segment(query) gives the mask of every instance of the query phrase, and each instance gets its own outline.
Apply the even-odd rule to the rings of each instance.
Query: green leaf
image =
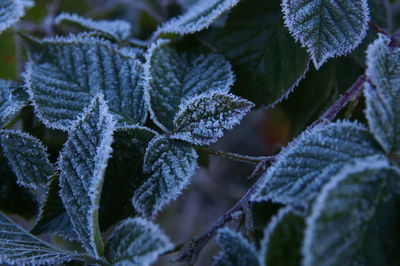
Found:
[[[364,158],[378,154],[382,154],[371,133],[363,126],[356,123],[344,121],[334,123],[330,123],[326,125],[320,125],[306,131],[280,152],[275,163],[267,171],[262,177],[260,187],[253,198],[258,201],[270,200],[285,204],[304,206],[319,192],[321,188],[343,165],[356,158]]]
[[[151,265],[158,257],[160,255],[172,248],[173,246],[167,236],[162,232],[158,226],[141,218],[130,218],[125,220],[117,227],[105,246],[105,256],[112,265],[123,265],[144,266]]]
[[[10,27],[18,21],[21,17],[25,15],[25,13],[26,9],[33,6],[34,2],[30,0],[4,0],[0,1],[0,33]]]
[[[34,188],[42,187],[46,186],[49,179],[55,173],[53,165],[49,161],[46,149],[38,139],[26,133],[20,131],[6,130],[0,130],[0,144],[7,159],[17,177],[17,182],[22,185],[27,187]]]
[[[206,93],[190,98],[180,106],[180,110],[174,119],[175,129],[176,133],[172,135],[172,138],[184,140],[199,145],[208,145],[216,141],[224,135],[224,130],[229,130],[240,123],[243,118],[250,110],[254,105],[250,102],[234,95],[216,91],[218,92]]]
[[[261,256],[264,260],[264,265],[271,266],[279,265],[286,266],[296,266],[301,265],[302,256],[301,251],[301,247],[303,239],[305,226],[305,222],[303,217],[295,213],[289,206],[280,210],[278,214],[274,217],[264,232],[264,237],[261,243]]]
[[[89,103],[93,96],[99,93],[103,93],[112,114],[116,116],[120,125],[137,123],[143,124],[147,115],[147,108],[144,97],[144,91],[142,77],[143,68],[137,54],[130,48],[120,48],[106,41],[88,37],[71,36],[63,38],[47,39],[39,42],[28,38],[30,58],[25,76],[25,80],[33,103],[38,116],[48,127],[64,130],[68,130],[72,123]]]
[[[306,51],[300,44],[295,43],[288,31],[284,26],[280,5],[280,1],[250,0],[242,0],[233,10],[229,17],[218,41],[218,49],[232,62],[237,78],[236,86],[240,89],[243,96],[261,105],[273,105],[285,98],[294,88],[305,75],[308,69],[310,60]]]
[[[367,102],[366,115],[368,119],[370,129],[384,149],[388,153],[400,151],[400,107],[399,103],[400,99],[400,48],[390,47],[391,40],[383,35],[380,35],[378,39],[369,47],[367,53],[367,63],[368,67],[366,72],[369,79],[366,83],[365,95]]]
[[[50,181],[48,190],[46,195],[45,200],[41,208],[39,217],[35,225],[31,230],[31,233],[37,235],[45,233],[52,233],[67,239],[70,240],[77,240],[79,239],[74,229],[70,218],[66,211],[61,198],[59,194],[59,176],[54,176]]]
[[[235,232],[230,229],[225,227],[219,230],[217,234],[217,240],[219,244],[224,250],[216,258],[213,265],[215,266],[248,265],[256,266],[261,264],[259,257],[255,249],[255,247],[242,237],[240,233]]]
[[[229,92],[230,88],[234,81],[234,76],[232,72],[230,64],[220,55],[214,54],[197,54],[185,52],[179,52],[175,49],[170,47],[166,41],[159,41],[151,46],[147,55],[147,61],[145,67],[146,88],[148,93],[151,117],[160,128],[166,131],[172,131],[174,127],[173,122],[174,117],[179,110],[179,106],[189,98],[207,92],[218,91]]]
[[[200,31],[207,28],[218,18],[224,13],[230,9],[237,4],[240,0],[201,0],[192,6],[183,14],[164,23],[160,27],[153,35],[153,39],[161,34],[170,33],[175,33],[181,35],[189,34]]]
[[[386,158],[373,157],[368,159],[359,160],[342,168],[323,189],[313,207],[312,213],[307,220],[303,250],[304,258],[303,265],[322,265],[326,266],[335,265],[399,265],[400,259],[398,248],[400,241],[400,233],[399,229],[400,217],[398,210],[400,206],[399,187],[399,180],[400,176],[398,168],[390,167]]]
[[[7,126],[12,120],[21,110],[27,103],[27,98],[23,91],[18,88],[18,84],[7,80],[0,80],[0,127],[3,128]]]
[[[133,205],[137,211],[146,216],[154,217],[163,207],[171,201],[177,198],[181,192],[190,182],[191,177],[194,175],[197,164],[197,154],[194,149],[187,145],[170,139],[162,135],[158,135],[148,145],[144,159],[143,170],[151,176],[135,191],[132,201]]]
[[[2,213],[0,213],[0,263],[4,263],[22,265],[28,264],[32,265],[55,264],[59,264],[63,262],[80,259],[77,253],[59,249],[30,234],[23,229]]]
[[[359,45],[364,38],[368,28],[369,12],[367,0],[310,0],[306,1],[302,0],[283,0],[282,7],[284,15],[285,23],[294,38],[300,41],[303,46],[307,47],[309,53],[317,69],[330,58],[348,54]]]
[[[61,195],[62,200],[76,232],[82,244],[85,248],[92,256],[97,257],[101,256],[103,252],[103,244],[100,232],[98,217],[100,198],[103,185],[105,169],[111,152],[112,135],[115,127],[115,123],[109,112],[103,96],[100,95],[95,97],[90,106],[78,120],[69,133],[69,137],[64,146],[61,154],[59,160]]]
[[[55,24],[62,24],[66,23],[70,24],[77,25],[86,29],[100,32],[110,36],[118,41],[122,41],[128,39],[131,29],[131,25],[127,21],[119,20],[108,21],[106,20],[99,20],[95,21],[91,19],[87,18],[81,17],[75,14],[62,13],[55,18]]]

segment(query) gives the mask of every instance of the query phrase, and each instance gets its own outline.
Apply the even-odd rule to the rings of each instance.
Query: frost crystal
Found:
[[[231,94],[217,91],[218,92],[205,93],[188,99],[185,103],[181,104],[180,109],[174,120],[175,134],[171,136],[174,138],[184,140],[199,145],[208,145],[216,141],[223,136],[225,130],[229,130],[240,123],[243,118],[250,110],[255,105],[244,99]]]
[[[79,260],[79,254],[59,249],[30,234],[16,224],[4,214],[0,213],[0,263],[14,264],[19,265],[24,265],[28,264],[32,265],[57,264],[73,260]]]
[[[307,47],[317,69],[328,59],[332,57],[348,54],[359,45],[365,36],[368,28],[369,12],[367,0],[283,0],[282,5],[284,15],[285,23],[292,35],[304,45]]]
[[[399,171],[390,166],[386,158],[373,156],[367,159],[358,160],[343,167],[324,188],[314,204],[311,215],[307,218],[303,252],[304,258],[303,265],[313,266],[320,265],[332,266],[337,265],[395,265],[399,264],[398,257],[389,254],[398,254],[396,248],[399,243],[397,236],[398,224],[400,220],[400,215],[396,211],[400,206],[399,194],[395,193],[395,186],[398,190]],[[397,261],[390,260],[397,257]]]
[[[8,124],[27,103],[27,97],[25,92],[18,88],[18,84],[10,81],[0,79],[0,127],[3,128]]]
[[[47,126],[58,129],[67,130],[82,111],[88,105],[93,96],[99,93],[103,93],[111,112],[116,116],[120,125],[127,123],[144,123],[147,113],[147,108],[145,103],[143,83],[141,77],[143,72],[141,63],[133,51],[119,48],[106,41],[93,38],[71,36],[64,38],[47,39],[40,42],[33,40],[26,40],[30,47],[30,60],[24,77],[33,103],[38,116]]]
[[[147,61],[145,67],[146,88],[148,92],[148,99],[152,118],[159,127],[166,131],[172,131],[174,126],[172,121],[179,110],[179,105],[189,98],[205,92],[218,91],[229,92],[230,88],[234,81],[234,76],[229,63],[221,55],[213,54],[202,55],[184,52],[180,52],[168,46],[167,42],[163,41],[159,41],[151,46],[147,55]]]
[[[117,41],[121,41],[125,40],[129,37],[131,29],[131,25],[127,22],[122,20],[116,20],[112,21],[102,20],[95,21],[87,18],[81,17],[75,14],[61,13],[55,20],[55,24],[60,24],[64,22],[69,22],[80,26],[87,29],[92,30],[98,31],[111,36]]]
[[[0,130],[0,143],[4,154],[17,177],[17,182],[22,185],[32,188],[42,187],[46,186],[49,179],[55,173],[53,165],[49,161],[46,149],[38,139],[24,132],[7,130]]]
[[[98,211],[105,170],[111,151],[112,136],[114,129],[115,122],[109,112],[102,95],[95,97],[90,106],[78,120],[69,133],[69,137],[64,146],[59,160],[61,195],[62,200],[76,232],[82,244],[91,255],[97,257],[102,254],[103,243],[101,238],[98,220]]]
[[[269,168],[262,178],[262,183],[258,192],[255,195],[253,199],[259,201],[270,200],[285,204],[304,205],[318,193],[322,186],[346,163],[356,158],[362,158],[381,153],[373,137],[367,129],[358,124],[350,122],[343,121],[319,126],[305,132],[291,143],[288,147],[282,150],[273,166]]]
[[[135,192],[132,201],[134,207],[141,213],[146,216],[154,217],[163,207],[171,201],[177,198],[181,192],[189,183],[191,178],[194,174],[197,164],[197,153],[191,147],[179,142],[169,139],[161,135],[156,137],[149,143],[144,160],[144,172],[149,173],[149,178]]]
[[[400,49],[390,47],[390,39],[381,34],[374,43],[369,46],[367,53],[367,65],[368,67],[366,72],[370,82],[366,82],[365,94],[367,101],[367,106],[366,113],[368,120],[370,129],[387,153],[400,151],[400,61]]]
[[[1,0],[0,3],[0,33],[8,28],[17,22],[21,17],[25,15],[25,13],[26,9],[33,6],[34,2],[30,0]]]
[[[147,266],[152,264],[158,257],[160,255],[173,247],[173,246],[169,239],[163,233],[158,226],[141,218],[129,218],[121,223],[115,230],[106,244],[105,249],[105,256],[113,265],[120,266],[130,265],[137,266]]]

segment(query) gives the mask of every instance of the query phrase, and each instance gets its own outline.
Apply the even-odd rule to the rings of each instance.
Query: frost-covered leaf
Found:
[[[98,218],[100,199],[104,178],[104,174],[111,151],[112,136],[114,129],[115,123],[109,112],[103,96],[101,95],[95,97],[90,106],[78,120],[69,133],[69,137],[64,146],[61,154],[59,160],[61,195],[62,200],[76,232],[82,244],[89,253],[96,257],[101,256],[103,251],[103,243],[101,237]]]
[[[69,240],[78,240],[78,237],[74,229],[70,218],[66,211],[60,196],[59,193],[59,176],[54,176],[49,183],[49,187],[43,204],[41,208],[39,217],[35,225],[31,230],[31,233],[37,235],[45,233],[52,233],[60,236],[65,238]]]
[[[274,217],[264,232],[264,237],[261,243],[261,259],[265,261],[263,265],[269,266],[282,265],[282,266],[297,265],[301,265],[302,256],[301,255],[301,249],[305,226],[305,222],[303,217],[297,214],[289,207],[280,210],[278,214]]]
[[[120,41],[126,40],[130,36],[131,26],[127,21],[119,20],[108,21],[106,20],[97,20],[97,21],[87,18],[82,17],[75,14],[63,13],[56,17],[55,22],[56,24],[69,23],[79,25],[79,26],[89,30],[95,30],[110,36],[114,38],[115,40]]]
[[[250,110],[254,105],[248,101],[235,95],[216,91],[218,92],[207,93],[196,96],[189,99],[180,106],[180,110],[174,120],[175,134],[171,136],[174,138],[184,140],[199,145],[207,145],[217,141],[217,140],[223,136],[225,130],[229,130],[240,123],[242,119]]]
[[[398,211],[400,204],[399,185],[398,181],[400,177],[398,170],[390,167],[386,159],[373,158],[363,159],[345,166],[323,189],[320,195],[314,204],[311,216],[307,219],[303,252],[304,258],[303,265],[311,266],[316,265],[363,265],[367,266],[380,265],[400,265],[400,256],[397,248],[400,243],[400,231],[398,226],[400,222],[400,215]]]
[[[23,229],[2,213],[0,213],[0,263],[5,263],[19,265],[27,265],[60,264],[60,263],[73,260],[79,260],[79,255],[76,253],[60,249],[53,246],[30,234]]]
[[[230,64],[220,55],[214,54],[208,54],[204,55],[178,51],[170,46],[164,41],[159,41],[151,46],[147,55],[147,61],[145,67],[146,88],[148,89],[148,94],[152,119],[161,128],[166,131],[173,131],[173,120],[179,109],[180,104],[189,98],[202,93],[219,90],[225,92],[229,92],[230,88],[234,81],[234,76],[232,72]]]
[[[159,135],[154,138],[149,144],[146,151],[143,168],[145,172],[150,174],[149,178],[135,191],[132,203],[136,210],[146,216],[154,217],[163,207],[171,201],[177,198],[181,192],[189,183],[191,178],[194,174],[197,164],[197,154],[194,149],[187,145],[167,138],[165,136]]]
[[[315,195],[327,181],[343,167],[343,165],[356,158],[365,158],[372,155],[381,154],[381,152],[371,133],[364,126],[351,122],[343,121],[324,125],[317,126],[305,132],[291,143],[288,147],[282,150],[273,166],[269,168],[262,178],[260,188],[253,199],[259,201],[270,200],[286,204],[303,205]]]
[[[284,25],[281,13],[280,1],[252,0],[242,0],[232,11],[222,31],[221,37],[218,41],[218,50],[225,55],[230,62],[232,62],[237,79],[235,86],[239,88],[241,95],[260,105],[272,105],[280,101],[288,95],[304,76],[308,69],[310,60],[306,50],[299,44],[295,42]]]
[[[200,31],[207,28],[218,18],[224,13],[236,5],[240,0],[202,0],[198,1],[193,5],[183,14],[166,22],[155,32],[154,36],[159,36],[160,34],[171,33],[175,33],[181,35],[188,34]]]
[[[367,75],[370,81],[366,83],[365,95],[367,102],[366,114],[368,119],[370,129],[384,149],[388,153],[400,151],[400,61],[400,48],[389,47],[391,40],[382,34],[374,43],[369,46],[367,54]]]
[[[25,15],[25,13],[26,9],[33,6],[34,2],[30,0],[1,0],[0,3],[0,33],[8,28],[17,22],[21,17]]]
[[[214,266],[230,266],[234,265],[241,266],[249,265],[256,266],[261,265],[260,261],[259,256],[256,251],[254,246],[241,236],[241,234],[232,230],[228,228],[223,228],[218,231],[217,236],[217,240],[219,244],[223,250],[215,259]]]
[[[349,53],[358,46],[365,36],[368,28],[369,12],[367,0],[283,0],[282,7],[284,15],[285,23],[291,33],[295,39],[300,41],[302,45],[306,46],[317,70],[327,59],[337,56],[344,55]]]
[[[0,144],[5,156],[7,159],[17,177],[18,183],[27,187],[34,188],[46,186],[49,179],[54,173],[54,167],[49,161],[46,149],[38,139],[26,133],[20,131],[6,130],[0,130]]]
[[[144,123],[147,113],[147,108],[144,97],[144,91],[142,79],[143,67],[133,50],[127,48],[123,49],[113,45],[109,42],[93,38],[71,36],[64,38],[47,39],[42,41],[28,40],[31,60],[28,66],[25,77],[29,92],[36,111],[40,119],[49,127],[67,130],[85,107],[89,105],[91,98],[99,93],[103,93],[111,112],[115,115],[120,124],[131,123]]]
[[[131,126],[117,129],[114,133],[114,141],[112,145],[113,152],[112,156],[109,160],[106,171],[103,189],[101,197],[99,215],[101,231],[107,230],[107,228],[128,216],[132,216],[136,212],[133,208],[131,200],[135,191],[147,179],[143,172],[143,161],[147,145],[157,133],[145,127],[135,126]]]
[[[117,227],[105,246],[105,256],[112,265],[121,266],[125,265],[140,266],[147,266],[155,262],[159,255],[160,255],[172,248],[173,246],[168,237],[162,232],[158,226],[141,218],[130,218],[125,220]]]
[[[6,126],[27,103],[27,97],[22,90],[18,88],[18,84],[10,81],[0,79],[0,127],[3,128]]]

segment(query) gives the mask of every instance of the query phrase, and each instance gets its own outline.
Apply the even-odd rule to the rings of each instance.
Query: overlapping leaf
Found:
[[[301,265],[302,256],[301,253],[301,246],[302,244],[305,226],[305,222],[303,217],[297,214],[289,207],[282,209],[272,220],[264,232],[264,237],[261,243],[261,259],[265,261],[263,265],[269,266],[282,265],[282,266],[295,265]]]
[[[63,13],[56,17],[55,22],[56,24],[69,23],[78,25],[86,29],[91,30],[98,31],[114,38],[115,40],[120,41],[126,40],[130,36],[131,26],[128,22],[121,20],[108,21],[106,20],[99,20],[95,21],[91,19],[82,17],[75,14]]]
[[[222,31],[221,37],[218,41],[218,49],[232,62],[237,79],[235,87],[239,88],[240,94],[256,103],[263,105],[272,105],[283,99],[288,95],[304,76],[308,69],[310,60],[306,50],[299,44],[295,42],[284,25],[279,1],[251,0],[242,0],[232,11]]]
[[[0,33],[14,24],[23,16],[25,15],[25,10],[28,8],[33,6],[34,2],[30,0],[3,0],[1,1],[0,2]]]
[[[46,149],[38,139],[26,133],[20,131],[0,130],[0,144],[5,156],[7,159],[18,179],[17,178],[18,183],[27,187],[36,188],[40,186],[45,187],[49,179],[54,173],[54,167],[49,161]]]
[[[370,81],[366,83],[365,95],[367,100],[367,106],[366,113],[368,120],[370,129],[374,134],[376,138],[385,150],[388,153],[400,151],[400,61],[400,48],[389,47],[391,40],[381,34],[378,39],[368,48],[367,57],[367,75]]]
[[[10,81],[0,79],[0,127],[3,128],[6,126],[27,103],[27,95],[20,89],[18,89],[18,84]]]
[[[145,68],[145,74],[152,117],[156,124],[166,131],[172,131],[174,126],[172,121],[179,110],[179,105],[189,98],[202,93],[219,90],[227,93],[234,81],[234,77],[229,63],[220,55],[212,54],[202,55],[184,52],[180,52],[171,47],[164,41],[160,41],[152,45],[147,55],[147,60]]]
[[[254,105],[250,102],[234,95],[221,92],[212,92],[193,97],[180,106],[180,110],[174,120],[175,133],[172,137],[200,145],[207,145],[217,141],[217,140],[223,136],[224,130],[228,130],[239,124],[242,119],[250,110]]]
[[[235,232],[228,228],[223,228],[218,231],[217,236],[217,240],[223,250],[216,259],[213,265],[216,266],[244,265],[250,265],[254,266],[261,265],[259,258],[254,246],[242,237],[240,233]]]
[[[64,146],[63,150],[59,159],[61,195],[62,200],[76,232],[82,244],[89,253],[96,257],[101,256],[103,251],[103,243],[101,237],[98,219],[98,212],[106,165],[111,152],[112,135],[114,130],[115,123],[112,117],[109,113],[104,99],[101,95],[95,97],[90,106],[79,119],[69,133],[69,137]]]
[[[20,265],[24,265],[28,264],[32,265],[55,264],[59,264],[63,262],[74,260],[79,260],[79,254],[58,249],[28,233],[3,214],[0,212],[0,263],[4,263]]]
[[[399,265],[400,257],[396,247],[400,244],[399,229],[400,216],[397,211],[400,206],[400,198],[398,181],[400,177],[398,170],[390,167],[386,158],[374,158],[360,160],[346,166],[325,186],[313,207],[312,213],[307,220],[307,226],[303,248],[304,259],[303,264],[311,266],[318,265],[367,265]]]
[[[111,112],[117,117],[119,124],[130,123],[144,123],[147,113],[147,109],[144,98],[144,90],[141,78],[142,72],[142,65],[133,50],[120,48],[100,39],[71,36],[70,37],[45,40],[40,42],[28,39],[31,60],[25,77],[35,109],[39,117],[47,126],[64,130],[68,129],[83,109],[89,105],[91,98],[99,93],[103,93]]]
[[[317,70],[328,58],[348,54],[359,45],[365,36],[368,27],[369,15],[367,0],[284,0],[282,4],[284,15],[286,25],[295,39],[300,41],[302,45],[306,46]]]
[[[144,171],[150,174],[149,178],[135,191],[132,203],[136,210],[146,216],[154,217],[163,207],[171,201],[177,198],[181,192],[189,183],[191,178],[194,174],[197,164],[197,153],[191,147],[179,142],[169,139],[161,135],[156,137],[149,143],[144,160]]]
[[[381,154],[380,148],[368,130],[359,124],[344,121],[317,126],[305,132],[280,153],[275,164],[263,175],[260,188],[253,199],[260,201],[265,200],[270,200],[286,204],[302,205],[306,204],[308,200],[312,199],[325,183],[347,163],[352,160],[358,158],[365,158],[372,155]]]
[[[159,227],[141,218],[129,218],[121,223],[115,230],[113,234],[108,241],[105,247],[105,256],[112,265],[125,265],[144,266],[151,265],[157,258],[161,254],[174,247],[166,235],[161,231]]]

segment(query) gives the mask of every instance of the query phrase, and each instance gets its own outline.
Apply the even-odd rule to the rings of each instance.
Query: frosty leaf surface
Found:
[[[270,223],[264,231],[264,237],[261,243],[261,248],[260,255],[262,260],[264,260],[264,265],[268,266],[283,265],[281,266],[296,265],[301,265],[302,254],[301,253],[301,248],[304,234],[305,224],[304,218],[300,215],[295,213],[289,206],[280,210],[277,215],[273,217]]]
[[[11,130],[0,130],[0,143],[4,154],[17,177],[17,182],[24,186],[32,188],[42,187],[46,186],[49,179],[54,173],[54,166],[49,161],[46,149],[38,139],[24,132]]]
[[[146,87],[148,91],[148,95],[150,104],[150,112],[153,120],[159,127],[166,131],[172,131],[174,127],[173,120],[179,109],[180,104],[189,98],[204,93],[219,90],[227,93],[234,81],[234,76],[229,63],[221,55],[213,54],[197,54],[186,52],[181,52],[169,46],[167,42],[160,41],[152,45],[147,55],[147,60],[145,68]]]
[[[148,145],[144,159],[144,172],[149,173],[149,177],[135,192],[132,201],[133,205],[137,211],[146,216],[154,217],[163,207],[171,201],[177,198],[181,192],[190,182],[191,177],[194,175],[197,164],[197,154],[194,149],[187,145],[167,138],[161,135],[155,137]]]
[[[244,265],[255,265],[253,266],[261,265],[259,258],[254,246],[244,239],[241,234],[232,230],[228,228],[223,228],[218,231],[217,236],[217,240],[219,244],[223,250],[216,258],[213,265],[216,266]]]
[[[42,41],[28,40],[30,55],[30,59],[25,76],[31,98],[38,116],[49,127],[65,130],[69,129],[73,122],[89,103],[93,96],[99,93],[103,93],[112,114],[116,116],[119,125],[135,123],[145,123],[147,109],[144,97],[144,91],[142,79],[143,67],[136,54],[132,49],[123,49],[113,45],[109,42],[89,37],[70,36],[63,38],[47,39]]]
[[[298,85],[299,81],[303,78],[309,67],[310,59],[305,48],[301,47],[299,43],[294,42],[292,37],[284,26],[281,10],[281,1],[251,0],[242,0],[238,5],[233,8],[222,31],[220,39],[218,41],[218,50],[232,63],[237,79],[234,86],[240,90],[240,95],[260,105],[273,105],[282,100]]]
[[[76,232],[82,244],[89,254],[95,257],[101,256],[103,251],[103,243],[101,237],[98,219],[98,214],[101,194],[104,178],[104,174],[111,151],[112,136],[115,125],[113,118],[109,113],[103,96],[101,95],[95,97],[89,107],[77,121],[69,133],[69,137],[64,146],[59,160],[61,196],[62,200]]]
[[[7,126],[18,113],[27,103],[27,98],[25,94],[22,90],[18,88],[18,84],[11,81],[5,80],[0,80],[0,127],[3,128]]]
[[[240,0],[201,0],[190,6],[190,8],[183,14],[166,22],[155,32],[154,37],[164,33],[175,33],[181,35],[189,34],[200,31],[207,28],[219,17],[224,13],[236,5]]]
[[[283,0],[282,5],[285,23],[293,37],[301,42],[303,46],[307,47],[309,53],[317,69],[328,59],[336,56],[345,55],[349,53],[358,46],[365,36],[368,28],[369,12],[367,0]]]
[[[59,249],[30,234],[23,229],[2,213],[0,213],[0,263],[20,265],[27,265],[60,264],[60,263],[79,259],[79,254]]]
[[[220,92],[213,92],[199,95],[191,98],[181,105],[180,110],[174,120],[175,134],[171,137],[174,138],[184,140],[199,145],[208,145],[216,141],[223,136],[225,130],[229,130],[240,123],[242,119],[250,110],[254,105],[254,104],[244,99],[231,94]]]
[[[399,188],[398,181],[400,177],[398,169],[390,167],[387,159],[372,158],[360,160],[346,166],[338,173],[331,180],[324,188],[313,206],[312,213],[307,219],[303,252],[304,258],[303,265],[329,265],[399,265],[400,257],[396,248],[400,242],[398,225],[400,221],[400,216],[397,211],[400,205]]]
[[[345,121],[337,122],[318,126],[306,131],[280,152],[275,163],[267,171],[262,178],[260,188],[255,195],[254,199],[259,201],[270,200],[285,204],[304,205],[318,193],[323,185],[347,163],[352,160],[358,158],[363,158],[382,153],[371,133],[363,126],[356,123]]]
[[[396,48],[390,47],[390,39],[382,35],[373,43],[369,47],[367,53],[367,75],[370,81],[366,83],[365,95],[367,102],[366,115],[368,119],[370,129],[384,149],[388,153],[400,151],[400,61],[400,49]]]
[[[141,218],[130,218],[125,220],[117,227],[105,246],[105,256],[112,265],[120,266],[124,265],[145,266],[150,265],[156,261],[157,257],[173,247],[173,246],[169,239],[161,230],[158,226]]]
[[[56,17],[55,22],[57,24],[61,24],[68,23],[79,25],[79,26],[89,30],[93,30],[101,32],[114,38],[115,40],[120,41],[126,40],[130,36],[131,26],[127,21],[119,20],[110,21],[106,20],[97,20],[97,21],[79,16],[76,14],[62,13]]]
[[[7,29],[17,22],[21,17],[25,15],[25,13],[26,9],[33,6],[34,2],[30,0],[4,0],[0,1],[0,33]]]

